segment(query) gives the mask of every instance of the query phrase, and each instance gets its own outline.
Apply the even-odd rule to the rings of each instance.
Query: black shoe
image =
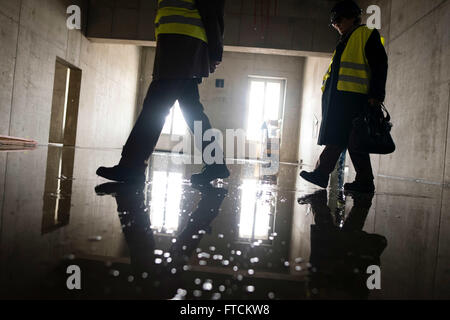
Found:
[[[367,182],[363,182],[355,181],[352,183],[346,183],[344,186],[344,190],[348,192],[371,193],[375,193],[375,187],[373,181]]]
[[[320,190],[310,194],[306,195],[297,199],[297,201],[300,205],[311,204],[314,202],[318,202],[320,201],[326,204],[327,202],[327,191],[325,190]]]
[[[202,170],[202,172],[197,174],[193,174],[191,177],[191,183],[195,185],[201,185],[208,184],[216,179],[224,179],[229,177],[230,173],[228,169],[225,164],[214,164],[212,165],[205,165]]]
[[[139,182],[137,183],[145,182],[145,169],[128,168],[118,165],[110,168],[104,167],[98,167],[96,174],[100,176],[109,180],[120,182]]]
[[[300,174],[301,177],[311,183],[321,187],[322,188],[327,188],[328,186],[329,176],[325,176],[316,171],[310,172],[302,171]]]

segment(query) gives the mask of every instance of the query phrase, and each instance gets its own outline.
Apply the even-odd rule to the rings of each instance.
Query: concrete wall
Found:
[[[136,110],[136,119],[141,109],[150,84],[152,80],[152,76],[154,64],[156,50],[152,47],[142,48],[141,62],[140,67],[139,89],[138,102]]]
[[[301,100],[302,81],[304,58],[300,57],[280,56],[274,55],[225,52],[222,63],[214,74],[204,80],[199,88],[201,99],[207,114],[210,118],[213,127],[222,130],[225,137],[225,129],[246,129],[247,125],[248,93],[248,76],[276,77],[286,79],[286,96],[281,145],[281,161],[296,162],[297,158],[299,123]],[[142,58],[141,86],[139,98],[140,106],[145,97],[146,91],[151,81],[155,48],[144,48]],[[171,150],[170,139],[162,136],[157,145],[157,149]],[[215,88],[215,79],[225,79],[225,88]]]
[[[225,37],[226,44],[230,45],[254,47],[285,49],[319,52],[328,52],[333,49],[336,39],[336,35],[328,32],[328,13],[333,5],[333,1],[313,0],[280,0],[276,1],[272,0],[256,1],[226,0],[226,20],[228,28]]]
[[[85,13],[86,6],[84,1],[55,0],[0,0],[0,26],[1,30],[0,65],[0,75],[2,86],[0,93],[0,134],[33,138],[43,145],[48,142],[56,57],[59,57],[83,71],[82,77],[78,124],[77,145],[85,147],[121,147],[134,121],[133,113],[136,103],[136,90],[139,70],[140,48],[134,46],[95,44],[88,41],[79,30],[70,31],[66,26],[66,8],[72,4],[79,4]]]
[[[333,5],[333,1],[319,0],[265,0],[261,1],[241,0],[227,0],[225,10],[225,45],[234,46],[282,49],[321,52],[329,52],[333,49],[337,36],[332,33],[328,32],[328,13]],[[87,32],[88,37],[106,39],[124,39],[132,41],[154,41],[154,27],[153,23],[156,10],[156,1],[148,0],[119,1],[89,0],[89,22]]]
[[[446,70],[450,70],[450,32],[447,24],[450,18],[450,0],[432,0],[428,1],[418,0],[380,0],[378,1],[359,1],[364,9],[371,4],[378,4],[382,11],[382,24],[381,33],[386,38],[389,61],[389,68],[386,103],[393,118],[394,127],[392,132],[398,148],[394,154],[380,157],[379,174],[384,175],[420,179],[437,183],[450,183],[450,155],[447,150],[449,146],[449,114],[450,76]]]
[[[304,72],[302,104],[301,110],[299,140],[298,161],[308,169],[313,167],[319,156],[323,148],[317,145],[317,141],[319,133],[322,116],[321,101],[322,94],[321,85],[323,77],[329,65],[331,57],[325,58],[310,57],[306,58]]]

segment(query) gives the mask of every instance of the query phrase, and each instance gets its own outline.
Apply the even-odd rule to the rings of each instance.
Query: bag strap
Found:
[[[382,110],[385,112],[386,112],[386,121],[389,122],[390,122],[391,118],[391,117],[385,105],[384,104],[383,102],[381,105]]]

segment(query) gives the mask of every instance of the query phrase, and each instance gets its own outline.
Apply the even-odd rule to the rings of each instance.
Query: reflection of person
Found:
[[[342,227],[336,225],[327,204],[327,193],[324,189],[312,194],[297,200],[301,204],[310,204],[314,217],[315,224],[311,226],[311,252],[310,259],[311,269],[309,288],[320,298],[343,298],[347,297],[360,299],[368,297],[368,290],[366,283],[368,276],[366,272],[368,265],[380,265],[380,257],[387,245],[387,241],[385,237],[375,234],[368,234],[362,230],[372,204],[373,194],[352,194],[354,204]]]
[[[329,175],[334,169],[341,153],[347,148],[352,128],[352,122],[364,108],[368,104],[373,107],[379,107],[385,98],[385,90],[388,66],[386,53],[379,32],[375,29],[370,29],[366,26],[361,24],[361,10],[352,0],[345,0],[338,3],[331,12],[331,23],[341,36],[328,71],[324,77],[322,103],[322,120],[318,144],[325,146],[313,172],[302,171],[300,175],[306,180],[323,188],[328,186]],[[356,171],[356,180],[352,183],[347,183],[344,187],[347,191],[374,192],[373,174],[369,154],[356,153],[350,149],[349,152]]]
[[[192,253],[197,247],[203,236],[198,231],[207,229],[219,212],[220,207],[227,193],[226,189],[213,188],[212,186],[200,187],[201,197],[196,210],[190,215],[190,219],[185,228],[177,235],[176,240],[168,251],[172,260],[170,263],[155,264],[155,259],[159,257],[154,254],[156,247],[148,210],[145,204],[144,189],[144,184],[105,183],[96,187],[96,193],[100,195],[110,194],[115,197],[125,240],[129,248],[131,267],[138,285],[145,289],[145,295],[160,299],[169,299],[174,297],[178,288],[183,287],[180,283],[180,277],[183,271],[183,267]],[[142,273],[149,273],[148,278],[152,280],[156,274],[161,283],[157,289],[146,280],[142,278]],[[193,234],[198,236],[193,238]],[[173,273],[174,268],[177,272]]]
[[[187,260],[198,246],[203,236],[201,231],[206,231],[209,229],[212,222],[217,216],[223,201],[228,192],[228,189],[214,188],[211,186],[207,186],[203,188],[198,188],[201,193],[201,198],[195,211],[193,211],[188,222],[181,232],[177,236],[177,241],[172,246],[170,250],[171,254],[175,261],[180,261]],[[197,236],[193,238],[194,234]]]
[[[224,11],[224,0],[159,0],[155,27],[157,42],[155,61],[153,73],[153,80],[148,90],[141,113],[122,151],[122,157],[118,165],[111,168],[100,167],[97,171],[98,175],[113,181],[143,181],[147,161],[154,150],[164,125],[166,117],[174,104],[178,99],[181,110],[190,130],[194,133],[194,122],[198,121],[202,123],[202,138],[204,132],[212,127],[199,99],[198,85],[203,78],[214,72],[217,66],[222,61],[224,23],[223,19]],[[221,163],[205,164],[202,173],[191,176],[192,182],[200,184],[209,182],[218,178],[225,178],[229,177],[229,172],[223,160],[223,151],[216,148],[214,152],[221,152],[213,158],[222,158]],[[208,144],[201,139],[195,139],[197,148],[204,150]]]
[[[155,258],[153,253],[155,248],[155,243],[152,229],[150,227],[150,218],[145,204],[144,185],[139,183],[134,184],[112,183],[106,183],[96,187],[96,194],[101,195],[109,194],[113,195],[117,203],[117,208],[124,236],[129,248],[131,263],[136,274],[141,273],[150,269]]]

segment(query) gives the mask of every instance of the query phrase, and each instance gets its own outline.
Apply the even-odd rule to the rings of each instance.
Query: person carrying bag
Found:
[[[356,171],[356,178],[354,182],[344,184],[344,190],[369,193],[375,192],[374,179],[370,159],[369,152],[358,152],[350,142],[353,142],[360,146],[362,141],[352,135],[353,131],[361,133],[364,124],[369,124],[377,123],[372,121],[382,107],[384,100],[388,66],[388,60],[382,39],[378,31],[361,24],[362,11],[353,0],[345,0],[336,4],[332,10],[330,18],[332,27],[338,31],[341,36],[328,69],[324,77],[322,87],[322,119],[319,136],[318,144],[325,146],[313,172],[301,171],[300,176],[309,182],[327,189],[330,174],[334,169],[341,154],[344,150],[348,149]],[[387,119],[383,116],[383,120],[379,118],[380,125]],[[377,126],[378,133],[381,127]],[[359,123],[357,119],[363,119]]]

